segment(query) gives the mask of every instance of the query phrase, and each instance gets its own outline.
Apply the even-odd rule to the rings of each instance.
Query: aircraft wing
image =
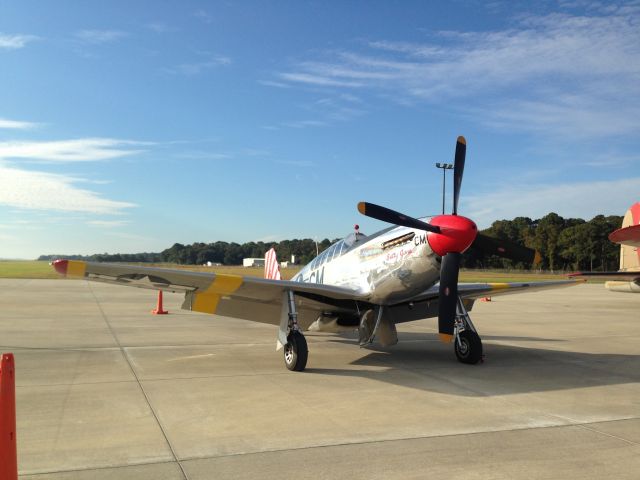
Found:
[[[106,283],[173,292],[184,292],[185,298],[182,309],[227,316],[277,325],[279,324],[284,291],[290,290],[295,293],[299,324],[304,328],[315,321],[320,312],[327,310],[338,311],[342,310],[349,311],[357,310],[356,301],[367,302],[368,297],[350,289],[326,285],[266,279],[247,276],[155,268],[139,266],[65,260],[58,260],[52,263],[56,270],[65,276]]]
[[[578,272],[570,274],[569,273],[569,277],[601,278],[613,280],[624,281],[634,281],[640,279],[640,271],[613,271],[611,272]]]
[[[538,282],[492,283],[458,283],[458,293],[468,310],[472,308],[475,301],[480,298],[534,291],[544,290],[577,285],[584,283],[584,279],[565,280]],[[395,323],[403,323],[438,316],[439,285],[437,284],[412,298],[411,301],[388,306],[394,319]]]
[[[569,280],[563,280],[539,282],[492,283],[460,283],[458,286],[458,293],[461,298],[473,300],[484,297],[504,295],[518,293],[525,291],[537,291],[577,285],[585,282],[585,280],[579,279],[573,279]],[[439,293],[439,287],[437,284],[414,298],[413,301],[417,301],[438,299]]]

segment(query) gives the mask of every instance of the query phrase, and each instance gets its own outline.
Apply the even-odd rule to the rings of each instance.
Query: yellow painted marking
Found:
[[[361,214],[366,215],[366,206],[365,202],[359,202],[357,208],[358,206],[358,210]]]
[[[466,145],[466,140],[464,136],[458,136],[457,141],[459,143]]]
[[[498,290],[506,289],[510,288],[510,285],[507,283],[489,283],[490,287],[491,287],[491,291]]]
[[[208,294],[213,293],[215,294],[226,295],[230,294],[234,292],[242,285],[243,281],[243,277],[238,275],[222,274],[217,274],[212,283],[208,289],[202,293]]]
[[[453,336],[448,334],[440,333],[439,336],[440,341],[444,343],[451,343],[454,337]]]
[[[222,296],[228,295],[236,291],[243,284],[243,277],[235,275],[218,274],[214,279],[210,286],[205,291],[195,294],[192,306],[192,310],[207,313],[215,313],[218,304]]]
[[[69,260],[68,262],[66,275],[69,276],[84,277],[86,269],[86,262],[80,261],[75,261]]]

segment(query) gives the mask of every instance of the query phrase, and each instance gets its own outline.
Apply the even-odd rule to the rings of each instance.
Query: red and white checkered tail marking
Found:
[[[275,249],[271,248],[265,255],[265,278],[268,279],[280,280],[281,278],[279,266],[276,255]]]

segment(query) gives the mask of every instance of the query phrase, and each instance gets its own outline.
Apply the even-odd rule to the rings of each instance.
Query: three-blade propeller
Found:
[[[445,341],[451,341],[454,332],[458,295],[458,278],[462,253],[472,245],[488,255],[496,255],[531,264],[537,258],[534,250],[503,240],[479,234],[473,221],[457,214],[466,154],[466,139],[459,135],[456,145],[454,165],[453,194],[453,210],[451,215],[442,215],[431,218],[431,223],[427,223],[396,211],[375,204],[364,202],[358,203],[358,211],[364,215],[393,224],[432,232],[426,237],[432,250],[442,258],[440,275],[438,325],[440,336]]]

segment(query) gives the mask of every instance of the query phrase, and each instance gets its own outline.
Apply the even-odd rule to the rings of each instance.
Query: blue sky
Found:
[[[442,176],[433,163],[452,161],[457,134],[467,137],[468,151],[459,211],[485,228],[495,220],[523,215],[538,218],[553,210],[564,217],[591,218],[598,214],[621,214],[640,197],[640,2],[551,1],[547,2],[299,1],[178,2],[72,1],[0,1],[0,258],[34,258],[41,254],[159,251],[176,243],[342,237],[358,222],[365,233],[385,227],[382,223],[359,216],[355,204],[363,199],[417,216],[440,213]]]

